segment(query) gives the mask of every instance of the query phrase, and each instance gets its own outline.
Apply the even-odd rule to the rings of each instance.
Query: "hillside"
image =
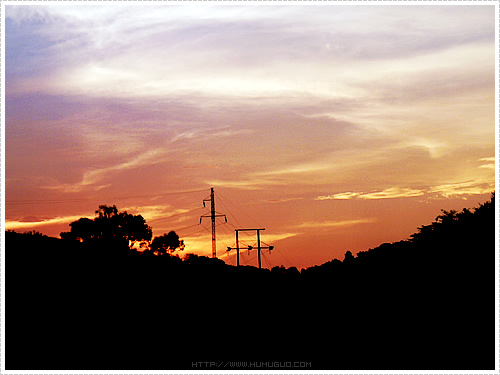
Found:
[[[494,197],[477,208],[442,213],[432,224],[423,226],[407,240],[370,249],[355,256],[348,252],[343,260],[335,260],[299,271],[295,268],[276,267],[271,270],[229,266],[219,260],[191,255],[183,259],[167,256],[143,256],[130,252],[98,251],[73,241],[65,241],[32,234],[6,233],[6,368],[21,370],[50,369],[155,370],[170,369],[201,370],[192,363],[204,362],[222,364],[217,370],[245,369],[242,363],[266,363],[258,369],[272,368],[272,363],[301,361],[310,365],[305,369],[450,370],[472,370],[491,369],[495,367],[495,242]]]

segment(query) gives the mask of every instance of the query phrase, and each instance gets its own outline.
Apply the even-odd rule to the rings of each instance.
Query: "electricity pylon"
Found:
[[[226,222],[227,222],[227,218],[225,214],[218,214],[215,210],[215,204],[214,189],[212,186],[211,191],[210,198],[207,198],[203,200],[203,206],[206,207],[205,204],[206,200],[211,202],[211,210],[210,215],[204,215],[200,216],[200,225],[201,223],[203,218],[206,217],[210,217],[211,218],[212,230],[212,257],[215,258],[217,257],[216,252],[216,242],[215,221],[216,217],[224,217]]]
[[[233,250],[233,249],[237,251],[237,266],[239,266],[239,250],[246,249],[249,251],[253,249],[252,245],[247,247],[248,248],[240,248],[239,245],[239,232],[242,231],[255,231],[257,232],[258,256],[258,261],[259,269],[261,269],[261,250],[264,249],[269,249],[269,251],[273,250],[275,246],[265,246],[263,247],[261,246],[260,233],[261,230],[265,230],[265,228],[253,228],[251,229],[235,229],[236,239],[236,247],[234,248],[229,247],[228,246],[227,251]]]

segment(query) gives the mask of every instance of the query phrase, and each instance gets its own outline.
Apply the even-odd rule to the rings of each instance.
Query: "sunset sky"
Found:
[[[226,246],[234,246],[234,228],[263,227],[262,240],[276,248],[271,254],[264,252],[263,266],[307,267],[380,245],[408,238],[419,226],[433,221],[442,209],[463,209],[486,201],[495,187],[495,34],[496,5],[478,2],[435,6],[421,1],[414,5],[306,4],[157,3],[111,4],[68,3],[23,5],[1,2],[5,40],[5,228],[20,231],[36,230],[55,238],[79,217],[92,217],[99,204],[116,205],[120,211],[143,215],[156,236],[175,229],[186,244],[186,252],[211,255],[209,219],[199,224],[199,217],[209,213],[201,204],[215,187],[217,211],[228,216],[228,223],[218,219],[218,257],[235,265],[234,255],[226,254]],[[243,263],[256,265],[255,251],[242,254]],[[250,233],[241,242],[254,246],[256,237]]]

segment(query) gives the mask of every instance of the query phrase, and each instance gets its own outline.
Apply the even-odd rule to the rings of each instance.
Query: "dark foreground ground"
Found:
[[[260,271],[252,267],[235,268],[209,258],[193,258],[188,262],[162,257],[130,256],[45,237],[6,233],[6,370],[242,370],[246,369],[333,370],[484,370],[495,368],[495,297],[494,228],[487,214],[484,218],[452,232],[443,231],[439,236],[384,245],[343,261],[334,261],[302,271],[280,269]]]

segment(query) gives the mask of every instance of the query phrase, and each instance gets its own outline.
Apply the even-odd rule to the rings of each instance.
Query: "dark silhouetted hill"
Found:
[[[495,368],[495,234],[494,197],[477,208],[442,213],[432,224],[423,226],[408,240],[383,245],[355,255],[347,252],[344,260],[335,260],[299,271],[294,267],[275,267],[270,270],[246,266],[237,268],[219,260],[190,254],[182,259],[170,255],[156,256],[134,252],[105,251],[74,241],[65,241],[34,234],[6,233],[6,369],[21,370],[243,370],[233,362],[267,364],[303,362],[312,365],[306,369],[399,370],[485,370]],[[216,363],[217,367],[193,367],[193,363]]]

